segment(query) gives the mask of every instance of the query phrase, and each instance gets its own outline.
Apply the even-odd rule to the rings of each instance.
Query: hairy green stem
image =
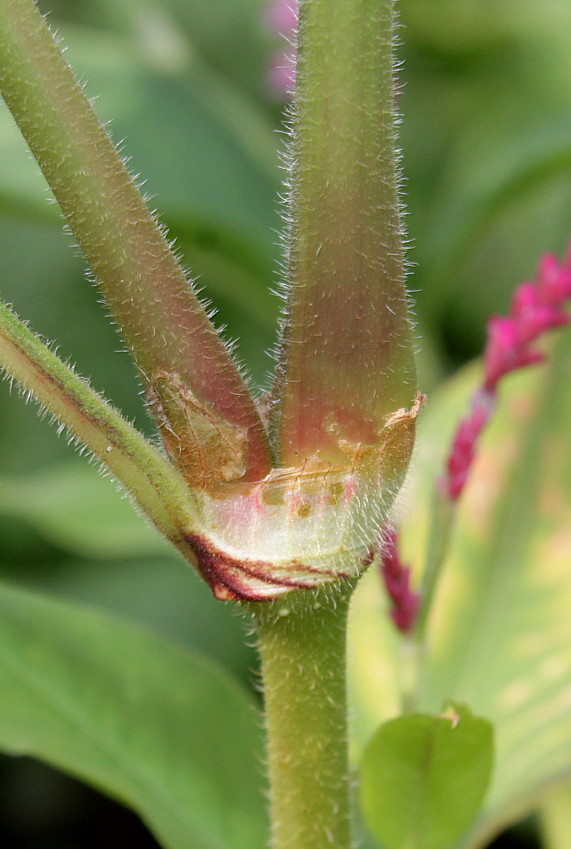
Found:
[[[193,497],[184,479],[169,461],[107,401],[92,389],[88,383],[63,362],[4,304],[0,303],[0,370],[12,379],[17,380],[22,389],[32,394],[43,407],[68,429],[73,438],[88,449],[124,488],[144,515],[154,524],[156,528],[175,544],[183,540],[183,554],[188,547],[184,542],[185,535],[195,528],[195,514]]]
[[[154,388],[154,376],[169,376],[216,415],[247,432],[246,479],[262,478],[270,469],[266,432],[244,381],[175,256],[160,225],[151,214],[106,131],[101,124],[33,0],[0,0],[0,91],[49,184],[121,330],[124,339],[140,371],[143,383]],[[177,432],[177,436],[184,444],[187,432]]]
[[[339,442],[374,445],[388,415],[402,408],[409,408],[415,399],[416,383],[412,339],[405,293],[401,214],[398,193],[394,95],[394,0],[300,0],[299,11],[298,63],[291,136],[290,210],[291,226],[288,234],[287,277],[290,289],[271,414],[271,429],[281,463],[292,466],[316,453],[334,463],[347,459]]]
[[[251,605],[257,624],[265,703],[273,849],[349,849],[351,841],[350,784],[347,743],[346,662],[346,630],[348,606],[353,584],[342,584],[317,593],[304,591],[293,593],[276,602]]]

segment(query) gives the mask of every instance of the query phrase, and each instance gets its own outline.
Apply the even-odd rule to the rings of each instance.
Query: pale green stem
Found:
[[[422,680],[427,652],[427,628],[434,598],[450,544],[458,504],[437,491],[434,496],[431,527],[420,589],[420,606],[413,630],[405,639],[403,643],[401,688],[403,711],[407,713],[416,710],[421,696]]]
[[[350,781],[347,738],[346,667],[346,631],[348,606],[353,585],[345,584],[317,592],[302,591],[290,594],[279,601],[251,605],[257,624],[265,706],[272,829],[272,849],[351,849]]]
[[[415,634],[417,639],[421,639],[425,633],[428,618],[449,547],[452,532],[457,509],[457,502],[451,500],[437,491],[434,496],[431,517],[431,526],[422,578],[420,607],[415,624]]]

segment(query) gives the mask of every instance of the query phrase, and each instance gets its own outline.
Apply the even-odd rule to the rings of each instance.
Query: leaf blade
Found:
[[[493,760],[493,732],[491,724],[485,720],[474,718],[466,707],[455,706],[439,717],[417,714],[399,717],[382,725],[365,751],[362,764],[362,806],[371,831],[386,849],[446,849],[466,828],[477,813],[489,783]]]
[[[504,389],[503,403],[485,441],[478,466],[461,505],[457,530],[447,566],[447,575],[434,612],[433,646],[425,680],[424,705],[435,702],[436,692],[446,687],[456,698],[471,699],[475,708],[493,718],[498,736],[497,771],[483,812],[458,849],[481,847],[502,827],[534,810],[543,792],[568,779],[571,772],[571,745],[567,702],[571,677],[569,607],[571,600],[566,541],[570,510],[568,431],[571,409],[568,395],[560,390],[566,383],[570,361],[571,339],[567,333],[552,352],[548,369],[514,378]],[[478,499],[478,492],[488,490],[487,499]]]
[[[467,834],[455,844],[454,849],[481,849],[504,828],[533,811],[547,793],[571,778],[571,742],[568,701],[571,684],[571,589],[567,540],[570,523],[570,461],[568,438],[571,409],[567,387],[571,353],[571,339],[567,332],[550,354],[549,367],[512,376],[504,385],[499,407],[482,441],[479,454],[459,509],[458,519],[429,625],[430,649],[424,666],[419,708],[436,711],[446,695],[465,702],[494,722],[497,738],[497,758],[493,781],[482,812]],[[429,506],[434,481],[441,470],[448,440],[479,378],[478,363],[451,380],[427,410],[407,510],[415,522],[402,524],[403,557],[412,564],[421,565],[431,521]],[[361,684],[356,682],[361,713],[368,733],[379,710]],[[356,626],[364,630],[360,639],[371,644],[371,617],[368,613]],[[385,616],[381,602],[374,609],[374,616]],[[398,669],[396,654],[389,661]]]
[[[0,693],[0,746],[7,752],[37,756],[100,787],[135,808],[169,849],[246,849],[264,846],[266,822],[258,792],[258,755],[260,740],[253,707],[240,688],[214,665],[174,645],[107,616],[4,586],[0,590]]]

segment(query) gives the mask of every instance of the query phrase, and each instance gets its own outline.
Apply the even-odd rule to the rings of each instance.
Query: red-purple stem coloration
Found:
[[[491,316],[487,326],[487,340],[484,353],[484,371],[482,383],[472,396],[469,414],[461,419],[455,433],[443,476],[437,482],[438,489],[451,501],[456,501],[461,495],[473,462],[479,437],[490,418],[496,405],[498,384],[502,377],[518,369],[544,361],[545,354],[533,346],[536,341],[546,331],[568,324],[570,317],[564,308],[566,302],[571,296],[571,247],[563,263],[559,263],[554,255],[546,254],[541,257],[535,280],[531,282],[524,282],[517,287],[512,298],[510,313],[506,316]]]
[[[419,602],[419,594],[410,589],[410,569],[403,564],[398,553],[398,536],[395,529],[387,527],[383,531],[381,541],[381,573],[387,593],[392,603],[390,614],[396,627],[405,634],[410,631],[414,623]]]

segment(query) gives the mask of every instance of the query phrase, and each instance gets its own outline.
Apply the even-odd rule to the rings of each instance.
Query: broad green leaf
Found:
[[[444,689],[453,698],[468,701],[475,710],[493,719],[497,731],[498,759],[494,780],[483,814],[462,847],[479,847],[505,823],[536,807],[541,791],[571,772],[571,731],[568,702],[571,685],[571,582],[566,542],[571,518],[571,459],[568,436],[571,419],[571,398],[566,390],[571,360],[571,336],[567,333],[554,353],[549,371],[521,375],[507,386],[501,408],[462,503],[454,542],[446,567],[446,575],[432,621],[430,662],[426,672],[423,705],[433,704]]]
[[[126,34],[104,33],[84,28],[67,26],[63,28],[69,47],[65,56],[87,82],[88,94],[97,94],[98,114],[103,121],[110,121],[114,139],[127,139],[132,168],[145,176],[145,188],[155,198],[163,216],[179,221],[187,216],[189,220],[218,225],[222,240],[227,227],[237,252],[239,239],[245,240],[244,254],[256,243],[273,257],[272,245],[276,238],[269,228],[278,224],[275,197],[279,176],[274,127],[269,120],[238,90],[219,78],[194,52],[190,43],[179,67],[162,67],[136,39],[137,29]],[[160,109],[161,121],[149,122],[149,112],[157,114]]]
[[[81,78],[87,80],[87,93],[97,96],[98,116],[110,124],[115,140],[127,139],[131,169],[145,176],[145,189],[154,197],[162,218],[204,250],[208,248],[264,272],[266,286],[273,271],[275,233],[271,230],[279,224],[275,200],[279,174],[273,124],[240,91],[223,81],[195,55],[190,43],[179,66],[163,68],[137,40],[136,19],[128,32],[119,34],[65,24],[57,29],[64,32],[68,57]],[[7,110],[0,110],[0,151],[4,168],[0,169],[0,208],[20,217],[24,214],[59,225],[58,209],[46,202],[45,184],[38,178],[20,134]],[[161,122],[148,121],[149,115],[160,112]],[[258,286],[258,298],[263,299],[268,294]]]
[[[241,87],[246,86],[259,96],[262,89],[262,75],[268,46],[261,20],[264,8],[264,0],[195,0],[159,0],[90,0],[90,4],[73,4],[65,12],[66,16],[91,22],[100,27],[105,25],[139,31],[143,48],[159,57],[164,54],[165,65],[172,64],[179,58],[180,42],[186,40],[191,55],[207,59],[214,68],[234,83],[238,81]]]
[[[567,212],[571,194],[569,155],[569,113],[571,6],[559,0],[522,4],[514,16],[510,0],[499,0],[495,3],[409,0],[400,6],[406,34],[403,47],[405,84],[399,104],[404,116],[401,140],[407,177],[408,228],[415,241],[413,283],[418,313],[457,358],[475,355],[480,349],[484,322],[491,312],[503,311],[514,283],[528,274],[541,250],[562,251],[568,236]]]
[[[382,725],[365,750],[361,770],[361,799],[366,820],[372,833],[385,849],[446,849],[467,827],[477,814],[488,786],[493,764],[493,728],[487,720],[473,717],[469,710],[462,706],[452,705],[440,716],[412,714],[394,719]]]
[[[567,208],[570,195],[571,152],[567,122],[567,110],[563,109],[522,134],[520,126],[496,128],[495,115],[488,116],[485,128],[464,127],[465,138],[443,176],[439,194],[432,204],[431,232],[426,234],[424,246],[428,277],[426,285],[432,301],[426,304],[437,320],[442,320],[442,311],[453,306],[454,313],[470,335],[476,340],[488,315],[501,308],[507,300],[514,281],[528,273],[540,252],[549,249],[560,251],[569,234],[561,211]],[[474,132],[482,138],[479,157],[473,157]],[[485,281],[484,289],[478,289],[469,284],[480,277]],[[497,245],[506,246],[496,259],[491,259]],[[526,111],[519,122],[525,123]],[[509,245],[519,246],[511,251]],[[503,96],[509,100],[511,92]]]
[[[571,397],[568,390],[571,367],[571,335],[567,332],[557,345],[549,370],[532,370],[505,380],[497,414],[484,438],[482,448],[460,506],[457,524],[429,626],[430,648],[422,668],[424,681],[418,709],[434,713],[446,697],[470,705],[475,712],[492,720],[496,731],[497,755],[493,781],[482,812],[467,835],[456,843],[454,849],[480,849],[505,825],[532,811],[541,802],[541,794],[571,777],[571,725],[569,715],[571,684],[571,578],[569,567],[571,512],[571,453],[568,435],[571,425]],[[430,517],[430,493],[457,420],[479,375],[471,368],[457,377],[433,400],[423,419],[419,453],[403,516],[403,557],[419,569],[424,553]],[[375,644],[380,630],[373,617],[384,615],[379,593],[361,621],[358,608],[352,615],[359,642],[368,646],[370,669],[385,667],[393,671],[392,685],[397,687],[404,660],[390,653],[390,642]],[[393,691],[382,705],[382,682],[370,684],[354,681],[353,691],[358,702],[359,740],[372,731],[374,714],[380,719],[395,698]]]
[[[137,810],[167,849],[262,849],[266,844],[265,804],[260,792],[260,725],[252,705],[238,685],[213,664],[166,641],[113,618],[4,586],[0,590],[0,747],[7,753],[33,755],[98,787]]]
[[[75,604],[95,607],[112,615],[136,622],[167,639],[176,641],[210,659],[245,684],[250,684],[257,661],[254,646],[245,644],[243,623],[237,616],[229,615],[228,607],[216,600],[205,583],[191,570],[183,567],[178,557],[152,556],[126,559],[118,558],[106,561],[82,558],[68,554],[59,558],[52,548],[43,555],[38,538],[28,535],[22,540],[27,528],[15,525],[11,549],[5,549],[7,558],[15,548],[15,560],[1,564],[0,579],[15,583],[23,589],[48,595]]]
[[[214,598],[208,588],[182,560],[168,542],[150,526],[125,498],[120,495],[110,479],[100,474],[80,456],[27,475],[0,477],[0,531],[3,555],[0,564],[0,580],[16,581],[21,586],[81,604],[91,604],[117,615],[141,622],[164,636],[176,639],[218,661],[245,681],[250,680],[255,654],[252,646],[244,646],[243,623]]]

